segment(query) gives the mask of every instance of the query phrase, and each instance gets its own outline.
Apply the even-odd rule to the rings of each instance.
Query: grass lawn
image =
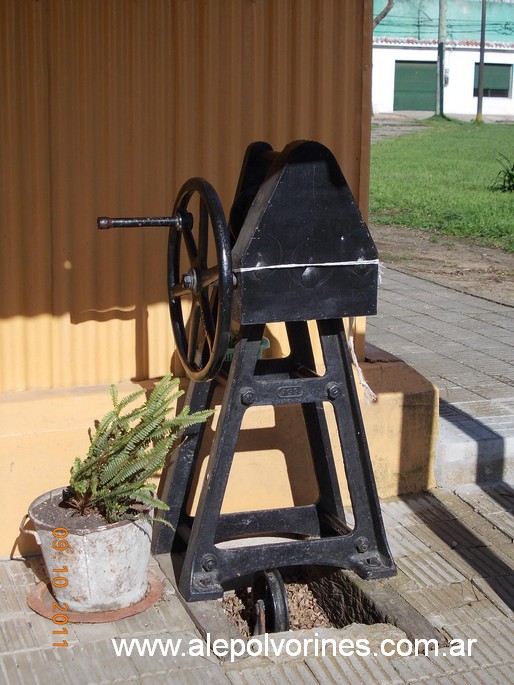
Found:
[[[491,191],[491,186],[502,167],[499,160],[501,152],[514,164],[514,124],[482,124],[447,121],[435,118],[428,121],[427,126],[418,132],[377,142],[371,148],[370,223],[405,226],[447,235],[471,237],[483,244],[500,247],[505,250],[514,252],[514,192]]]

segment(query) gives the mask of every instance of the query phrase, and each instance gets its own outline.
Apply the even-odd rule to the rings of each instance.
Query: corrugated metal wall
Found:
[[[227,211],[234,192],[244,151],[251,141],[262,139],[281,149],[290,139],[315,138],[334,151],[361,206],[367,203],[369,153],[372,1],[366,0],[0,0],[0,61],[2,96],[0,103],[1,197],[0,391],[89,385],[162,374],[168,368],[173,345],[169,330],[165,283],[165,230],[112,232],[95,230],[97,215],[170,214],[177,189],[188,176],[202,175],[215,185]]]

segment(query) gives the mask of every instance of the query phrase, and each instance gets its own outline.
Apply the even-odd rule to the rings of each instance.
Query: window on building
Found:
[[[511,88],[512,82],[512,65],[508,64],[484,64],[483,85],[483,97],[511,97],[512,92]],[[478,86],[479,64],[475,63],[474,88],[473,96],[478,97]]]

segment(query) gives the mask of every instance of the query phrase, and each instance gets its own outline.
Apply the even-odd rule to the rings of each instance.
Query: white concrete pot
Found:
[[[85,612],[108,611],[127,607],[142,600],[147,592],[148,582],[147,574],[150,551],[152,526],[150,520],[124,521],[103,525],[93,530],[72,530],[68,528],[57,528],[34,511],[37,506],[48,500],[58,506],[62,498],[62,487],[40,496],[29,507],[28,514],[34,524],[36,538],[41,547],[42,554],[54,596],[59,603],[66,602],[70,611]]]

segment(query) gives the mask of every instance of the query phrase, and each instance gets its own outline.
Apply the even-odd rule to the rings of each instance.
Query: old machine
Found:
[[[342,318],[376,314],[379,266],[376,248],[335,157],[324,145],[313,141],[295,141],[278,152],[265,142],[254,143],[247,149],[228,224],[218,197],[209,183],[199,177],[188,180],[180,190],[171,217],[99,218],[98,228],[169,226],[168,261],[168,286],[171,321],[177,352],[190,380],[185,402],[195,411],[211,407],[215,386],[224,385],[222,404],[195,515],[188,515],[186,505],[193,485],[205,424],[190,427],[166,476],[162,496],[171,508],[165,516],[173,528],[159,525],[154,538],[154,553],[182,551],[183,561],[177,585],[186,601],[217,598],[238,579],[254,578],[254,589],[269,601],[277,629],[287,627],[284,589],[277,569],[311,565],[333,566],[352,570],[365,579],[385,578],[396,572],[386,539]],[[300,404],[319,491],[319,499],[315,504],[236,513],[220,512],[245,410],[255,405]],[[347,523],[324,406],[327,402],[333,407],[355,523]],[[286,358],[260,358],[259,351],[266,324],[284,321],[290,352]],[[308,322],[315,320],[325,371],[318,373]],[[227,350],[233,329],[238,330],[233,357],[227,361]]]

